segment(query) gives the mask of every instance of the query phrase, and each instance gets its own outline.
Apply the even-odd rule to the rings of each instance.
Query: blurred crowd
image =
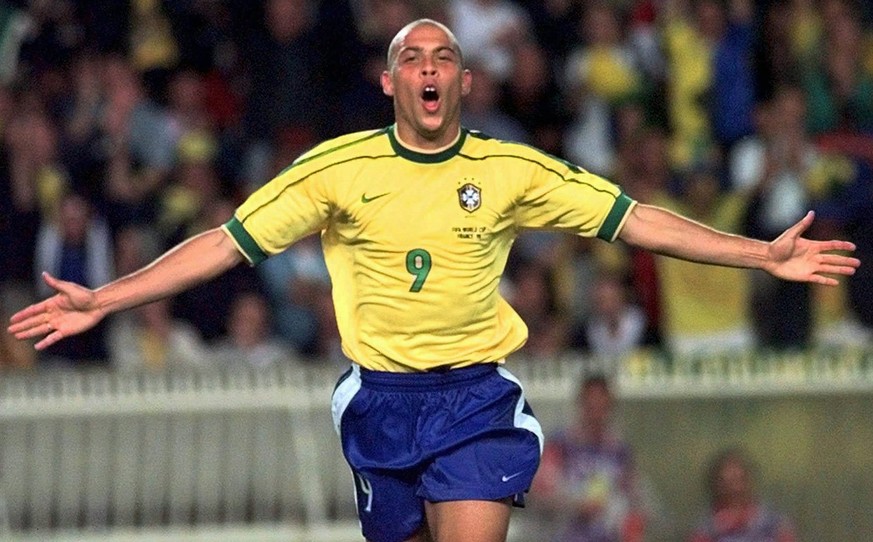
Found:
[[[868,3],[851,0],[446,0],[0,0],[0,315],[4,316],[49,293],[39,276],[43,272],[94,287],[143,266],[186,237],[226,222],[236,205],[318,141],[348,132],[392,124],[392,104],[378,86],[389,39],[406,23],[423,15],[445,22],[456,32],[475,83],[464,104],[463,124],[493,136],[528,143],[617,182],[637,201],[662,205],[724,230],[771,240],[813,208],[818,215],[809,237],[852,239],[865,265],[840,287],[827,289],[778,281],[763,273],[695,265],[588,239],[525,232],[515,245],[501,289],[532,331],[524,353],[536,359],[578,350],[609,361],[643,348],[675,353],[804,348],[821,344],[870,343],[873,323],[873,11]],[[2,334],[0,366],[101,365],[160,368],[173,364],[343,362],[330,300],[330,283],[316,236],[255,268],[242,267],[174,298],[117,315],[92,331],[64,341],[40,354]]]
[[[664,507],[663,496],[655,490],[647,474],[638,464],[635,449],[624,436],[611,384],[603,375],[589,374],[581,380],[576,391],[574,416],[547,436],[540,465],[532,487],[531,504],[540,519],[527,539],[557,542],[643,542],[647,540],[683,540],[690,542],[797,542],[795,520],[770,501],[760,484],[762,476],[750,451],[744,445],[728,444],[716,449],[707,458],[703,475],[706,505],[695,511],[698,519],[691,525],[673,525],[674,511]]]

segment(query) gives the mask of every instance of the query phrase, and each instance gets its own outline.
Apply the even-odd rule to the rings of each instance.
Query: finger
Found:
[[[52,288],[56,288],[57,282],[61,282],[47,271],[43,271],[41,274],[43,281]]]
[[[856,244],[847,241],[835,240],[831,240],[829,241],[822,241],[816,242],[817,248],[821,251],[844,251],[851,252],[856,250]]]
[[[34,347],[37,350],[43,350],[56,343],[63,338],[63,334],[58,330],[55,330],[40,341],[35,344]]]
[[[799,237],[810,227],[813,222],[815,215],[814,211],[808,211],[806,215],[798,222],[788,229],[786,233],[794,237]]]
[[[42,275],[43,279],[50,287],[59,292],[69,294],[72,288],[72,283],[56,278],[47,272],[43,272]]]
[[[839,281],[833,277],[822,275],[817,273],[810,276],[809,282],[826,286],[835,286],[839,285]]]
[[[14,324],[15,323],[23,322],[29,318],[38,317],[48,312],[48,300],[47,300],[29,306],[17,312],[10,317],[10,322]]]
[[[831,254],[825,254],[820,256],[820,262],[826,265],[841,266],[846,267],[857,268],[861,265],[860,259],[851,257]]]
[[[37,327],[29,321],[24,321],[26,322],[21,322],[11,325],[6,329],[11,334],[20,339],[23,338],[30,338],[24,335]]]
[[[849,266],[823,265],[818,269],[817,273],[823,273],[828,274],[850,276],[855,274],[856,268]]]
[[[16,339],[29,339],[49,334],[53,331],[53,327],[47,322],[44,322],[36,324],[31,323],[26,327],[20,324],[18,329],[13,330],[11,328],[10,331]]]

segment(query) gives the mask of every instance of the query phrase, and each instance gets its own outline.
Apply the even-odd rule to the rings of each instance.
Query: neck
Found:
[[[404,133],[403,127],[398,123],[395,130],[395,136],[399,143],[408,149],[418,152],[427,153],[438,153],[447,149],[456,143],[460,137],[461,133],[460,126],[457,127],[453,136],[449,135],[450,131],[448,131],[442,136],[432,140],[421,136],[416,132],[408,133]]]

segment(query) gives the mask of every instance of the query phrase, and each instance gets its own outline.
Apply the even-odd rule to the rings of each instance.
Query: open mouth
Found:
[[[421,95],[422,101],[423,99],[425,109],[430,112],[435,112],[439,106],[439,93],[434,85],[426,85],[422,91]]]

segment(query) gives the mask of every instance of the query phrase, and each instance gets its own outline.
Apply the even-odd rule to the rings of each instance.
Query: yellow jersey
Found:
[[[521,347],[527,339],[527,327],[497,290],[513,241],[523,228],[548,229],[614,241],[635,202],[613,183],[529,146],[497,140],[463,128],[457,143],[438,153],[421,153],[402,146],[392,127],[347,135],[319,144],[250,196],[223,227],[253,266],[310,233],[319,232],[332,284],[332,295],[344,354],[363,367],[379,371],[406,372],[463,367],[479,363],[498,362]]]

